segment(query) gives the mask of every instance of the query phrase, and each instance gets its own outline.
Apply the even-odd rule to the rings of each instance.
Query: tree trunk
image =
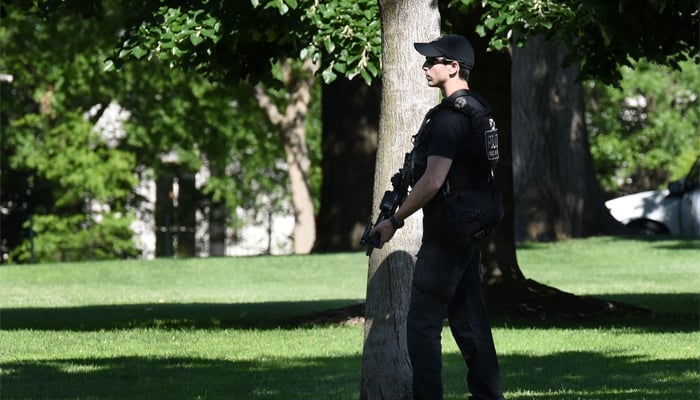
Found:
[[[287,60],[283,66],[283,76],[284,84],[290,94],[290,98],[284,113],[280,112],[277,106],[269,97],[262,86],[258,84],[254,89],[256,100],[271,122],[277,129],[283,141],[290,182],[290,187],[295,220],[295,224],[293,232],[293,253],[298,254],[306,254],[310,252],[314,243],[316,235],[313,205],[310,189],[309,175],[310,163],[305,133],[305,124],[310,100],[311,88],[314,82],[314,72],[317,67],[309,59],[304,62],[303,73],[297,75],[294,71],[292,60]]]
[[[317,229],[317,238],[314,247],[315,252],[347,251],[360,249],[359,240],[371,214],[373,182],[375,167],[379,115],[380,111],[381,86],[377,80],[369,87],[360,78],[351,80],[340,77],[333,82],[323,87],[322,108],[323,141],[322,145],[323,159],[322,166],[323,178],[320,207],[316,223]]]
[[[411,138],[417,131],[425,113],[439,101],[439,91],[427,87],[421,68],[423,60],[413,47],[414,42],[431,40],[439,35],[439,13],[436,2],[432,0],[380,0],[382,27],[382,62],[383,66],[381,111],[373,202],[374,217],[384,190],[390,189],[390,177],[402,166],[404,155],[411,147]],[[365,334],[362,369],[361,399],[410,399],[412,395],[410,361],[407,354],[405,329],[414,260],[413,255],[417,252],[421,236],[422,213],[418,213],[406,221],[406,225],[382,250],[375,250],[370,258],[365,313]]]
[[[514,192],[516,201],[515,228],[517,240],[558,240],[615,231],[619,226],[604,207],[604,197],[596,178],[585,127],[583,92],[581,85],[576,81],[579,71],[578,64],[563,69],[562,62],[567,50],[562,43],[548,41],[541,35],[530,38],[525,48],[513,48],[513,61],[518,67],[513,70],[513,149]]]
[[[226,221],[228,221],[229,213],[224,202],[211,200],[210,203],[208,217],[209,226],[208,231],[209,249],[208,253],[210,257],[221,257],[226,255]]]
[[[174,194],[173,190],[174,174],[170,168],[161,168],[158,172],[156,178],[156,193],[155,216],[155,235],[156,239],[155,254],[156,257],[174,257],[175,214],[174,205]]]
[[[186,166],[182,165],[177,168],[177,178],[178,188],[177,205],[175,208],[175,219],[177,222],[177,244],[176,253],[177,257],[182,258],[192,257],[196,256],[196,244],[195,233],[196,229],[197,191],[195,181],[195,173]]]

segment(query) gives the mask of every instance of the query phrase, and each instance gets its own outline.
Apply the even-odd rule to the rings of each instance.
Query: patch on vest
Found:
[[[486,147],[487,157],[489,161],[499,160],[498,139],[498,131],[495,122],[493,118],[489,118],[489,129],[484,132],[485,143]]]

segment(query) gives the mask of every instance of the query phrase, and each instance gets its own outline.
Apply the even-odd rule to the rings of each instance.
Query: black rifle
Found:
[[[405,154],[404,163],[402,167],[391,179],[393,189],[385,192],[379,206],[380,212],[374,225],[370,222],[365,229],[360,241],[360,245],[367,246],[366,255],[370,256],[374,248],[378,248],[380,244],[380,239],[379,234],[369,235],[372,228],[384,220],[389,218],[394,215],[398,208],[403,202],[407,196],[411,178],[413,158],[414,151]]]

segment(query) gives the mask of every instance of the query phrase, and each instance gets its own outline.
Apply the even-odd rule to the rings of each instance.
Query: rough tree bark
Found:
[[[402,165],[405,153],[410,150],[412,136],[418,129],[424,115],[439,99],[438,91],[427,87],[421,68],[422,58],[413,48],[413,42],[431,40],[439,35],[439,13],[436,0],[380,0],[382,27],[382,62],[383,66],[382,99],[374,193],[374,217],[383,192],[390,188],[390,178]],[[365,332],[362,368],[361,399],[411,399],[411,369],[406,347],[405,326],[415,254],[420,243],[422,214],[418,213],[407,220],[405,228],[399,231],[394,239],[379,250],[375,250],[370,258],[365,313]]]
[[[564,69],[561,65],[567,50],[564,44],[547,40],[541,35],[530,38],[524,48],[513,47],[513,63],[519,67],[512,70],[513,163],[515,206],[515,231],[517,240],[558,240],[604,233],[621,233],[620,226],[604,207],[604,196],[596,179],[585,125],[583,91],[581,84],[575,81],[580,71],[576,63]]]
[[[281,112],[273,101],[269,97],[261,84],[256,85],[254,89],[256,100],[271,122],[277,129],[283,141],[287,164],[295,222],[293,234],[293,253],[298,254],[306,254],[311,251],[316,236],[315,219],[309,179],[310,161],[306,141],[305,124],[308,111],[311,93],[311,88],[314,82],[314,73],[318,66],[309,60],[305,60],[303,67],[304,74],[294,74],[293,60],[288,60],[282,65],[284,84],[290,95],[289,101],[285,110]]]

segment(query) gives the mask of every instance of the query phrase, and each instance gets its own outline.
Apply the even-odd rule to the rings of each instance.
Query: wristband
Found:
[[[404,221],[402,220],[399,221],[395,216],[396,215],[391,215],[389,218],[389,220],[394,228],[397,229],[399,229],[403,227],[404,225]]]

